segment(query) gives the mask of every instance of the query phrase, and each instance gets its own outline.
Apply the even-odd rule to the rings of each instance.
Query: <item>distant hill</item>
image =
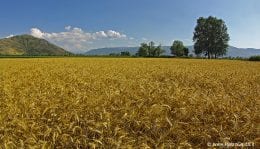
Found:
[[[136,53],[139,47],[114,47],[110,48],[105,48],[93,49],[83,54],[88,55],[108,55],[112,53],[119,53],[123,51],[129,51],[131,54],[132,55]]]
[[[67,55],[71,53],[43,39],[36,38],[30,35],[19,35],[17,36],[16,36],[9,38],[0,39],[0,55]]]
[[[139,47],[116,47],[112,48],[106,48],[94,49],[89,51],[84,54],[87,55],[108,55],[111,53],[119,53],[123,51],[129,51],[132,55],[136,53]],[[227,55],[224,56],[227,57],[249,57],[255,55],[260,55],[260,49],[248,48],[238,48],[231,46],[228,49]],[[161,47],[165,50],[165,54],[164,52],[163,55],[171,55],[170,50],[170,46],[165,46]],[[188,46],[190,53],[190,54],[194,54],[193,50],[194,52],[193,46]]]

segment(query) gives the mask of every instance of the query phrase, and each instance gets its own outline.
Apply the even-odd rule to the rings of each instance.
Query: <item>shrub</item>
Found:
[[[256,56],[251,56],[249,59],[249,61],[260,61],[260,55],[254,55]]]

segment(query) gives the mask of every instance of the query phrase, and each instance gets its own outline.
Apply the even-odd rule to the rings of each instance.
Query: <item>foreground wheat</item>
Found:
[[[257,142],[259,134],[260,67],[260,63],[240,61],[214,60],[155,59],[70,58],[47,58],[45,59],[0,59],[0,148],[27,148],[31,147],[40,148],[118,148],[162,148],[195,147],[205,148],[209,142]]]

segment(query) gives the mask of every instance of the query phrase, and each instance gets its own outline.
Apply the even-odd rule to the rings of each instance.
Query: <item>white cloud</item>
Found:
[[[31,31],[31,35],[38,38],[43,38],[44,33],[40,30],[37,28],[32,28]]]
[[[92,32],[94,33],[84,31],[80,28],[75,27],[73,28],[70,26],[66,26],[65,29],[67,31],[61,32],[54,32],[52,33],[44,32],[37,28],[32,28],[31,31],[31,35],[38,38],[42,38],[50,41],[56,43],[56,44],[65,48],[72,51],[76,49],[79,50],[77,49],[85,50],[90,48],[89,45],[98,40],[102,40],[113,39],[113,40],[118,39],[126,39],[127,37],[126,35],[119,32],[112,30],[104,31]]]
[[[107,35],[104,31],[100,31],[95,33],[95,38],[106,38],[107,36]]]
[[[70,30],[71,28],[71,26],[67,26],[66,25],[65,30]]]
[[[126,36],[127,35],[121,34],[118,32],[112,30],[108,30],[106,33],[106,35],[110,38],[125,38]]]
[[[15,35],[11,34],[8,36],[4,38],[10,38],[14,36]]]

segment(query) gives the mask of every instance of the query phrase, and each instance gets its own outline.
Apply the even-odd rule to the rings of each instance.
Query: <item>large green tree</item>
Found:
[[[175,40],[172,45],[170,49],[171,50],[171,54],[172,54],[179,57],[182,56],[188,56],[189,51],[187,50],[189,49],[184,46],[182,41],[176,40]]]
[[[199,55],[203,54],[209,58],[217,58],[218,56],[222,56],[226,54],[228,46],[229,36],[228,32],[227,31],[227,27],[222,19],[219,19],[215,17],[210,16],[207,18],[200,17],[197,21],[197,24],[195,28],[193,39],[194,43],[195,42],[194,46],[195,54]]]

